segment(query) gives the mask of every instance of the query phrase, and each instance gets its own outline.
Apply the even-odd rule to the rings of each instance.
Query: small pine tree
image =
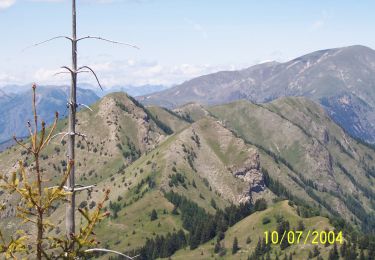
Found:
[[[109,198],[109,189],[105,193],[104,199],[96,204],[96,208],[89,212],[87,207],[77,209],[87,221],[81,225],[78,233],[72,234],[70,239],[65,236],[47,236],[47,229],[51,228],[51,233],[55,229],[54,233],[58,234],[58,227],[51,227],[50,213],[54,210],[56,206],[65,201],[66,197],[70,194],[64,187],[72,168],[74,164],[74,160],[69,160],[66,164],[66,168],[62,177],[58,181],[57,186],[49,187],[45,187],[45,176],[44,172],[40,166],[41,153],[46,149],[52,137],[57,124],[58,116],[56,112],[55,119],[48,134],[44,120],[41,123],[41,128],[38,127],[38,116],[36,110],[36,85],[34,84],[32,88],[33,92],[33,98],[32,107],[34,118],[34,127],[29,122],[28,126],[30,134],[30,139],[29,143],[24,143],[15,137],[15,142],[32,155],[34,164],[32,169],[26,169],[23,162],[19,160],[19,169],[11,174],[11,176],[0,174],[0,188],[4,190],[18,198],[17,205],[17,217],[30,227],[34,229],[34,232],[26,232],[20,228],[8,239],[3,237],[0,230],[0,259],[16,258],[16,254],[20,259],[40,259],[44,258],[51,259],[71,259],[86,258],[90,251],[90,247],[97,245],[96,240],[92,238],[94,226],[109,215],[102,212],[104,208],[104,204]],[[74,246],[76,240],[80,242],[80,246]],[[5,208],[0,204],[0,211]]]
[[[239,249],[238,242],[238,241],[237,237],[234,237],[232,248],[232,254],[236,254]]]
[[[150,216],[151,221],[153,221],[157,219],[158,219],[158,217],[157,213],[155,209],[153,209]]]
[[[177,208],[179,207],[175,206],[174,207],[172,211],[172,214],[175,215],[179,215]]]
[[[216,203],[214,199],[211,199],[211,206],[215,209],[217,209],[217,207]]]
[[[313,257],[315,257],[319,255],[320,253],[318,246],[314,246],[313,251]]]
[[[305,230],[305,226],[303,221],[301,220],[298,222],[297,231],[304,231]]]
[[[218,243],[215,243],[214,249],[214,253],[218,253],[220,251],[221,247],[220,242],[216,242]]]

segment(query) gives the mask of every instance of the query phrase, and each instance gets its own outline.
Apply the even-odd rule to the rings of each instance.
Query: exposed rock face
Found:
[[[241,167],[232,166],[229,170],[232,172],[235,177],[241,179],[249,185],[247,190],[241,195],[239,201],[240,203],[250,201],[252,200],[252,193],[259,193],[265,190],[265,185],[263,175],[260,171],[260,165],[259,154],[256,150],[252,149],[251,151],[251,155],[245,162]]]

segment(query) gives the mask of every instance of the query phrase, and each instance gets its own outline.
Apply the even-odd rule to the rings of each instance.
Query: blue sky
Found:
[[[316,50],[358,44],[375,48],[374,28],[375,24],[375,1],[333,0],[324,1],[270,0],[260,1],[240,0],[77,0],[78,14],[78,34],[82,36],[91,35],[137,44],[140,50],[92,40],[87,41],[79,45],[79,63],[94,67],[105,86],[126,85],[160,84],[173,85],[193,77],[220,70],[240,69],[262,62],[271,60],[284,61]],[[70,64],[70,47],[68,42],[57,40],[38,47],[22,51],[25,47],[56,35],[70,35],[70,0],[0,0],[0,33],[1,37],[0,60],[0,85],[36,82],[40,84],[69,84],[69,79],[64,76],[53,76],[60,66]],[[94,82],[90,76],[81,74],[80,82]]]

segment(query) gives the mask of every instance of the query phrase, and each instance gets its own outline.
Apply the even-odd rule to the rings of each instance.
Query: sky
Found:
[[[198,76],[222,70],[233,70],[245,68],[263,62],[273,60],[281,62],[318,50],[360,44],[375,49],[375,14],[375,1],[335,0],[266,0],[262,1],[244,0],[77,0],[77,25],[78,36],[97,36],[137,45],[139,49],[91,39],[79,43],[78,50],[78,65],[87,65],[95,69],[102,84],[107,88],[117,86],[166,85],[170,86]],[[69,77],[63,74],[55,75],[61,66],[70,65],[71,56],[70,43],[61,38],[33,48],[25,48],[35,43],[57,36],[71,34],[71,0],[0,0],[0,86],[12,84],[69,84]],[[95,80],[91,75],[84,73],[79,75],[79,81],[93,84]]]

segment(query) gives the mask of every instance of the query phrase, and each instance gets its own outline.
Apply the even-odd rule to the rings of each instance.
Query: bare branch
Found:
[[[13,138],[16,143],[25,149],[30,152],[33,152],[31,148],[30,147],[26,147],[23,143],[20,143],[22,142],[18,140],[14,134]]]
[[[80,191],[94,189],[92,188],[96,187],[96,184],[87,186],[79,185],[75,185],[74,188],[72,188],[65,186],[61,187],[66,191],[71,192],[75,192]],[[60,186],[51,186],[53,187],[48,187],[48,189],[60,188],[58,187]]]
[[[74,190],[73,188],[73,192],[75,192],[80,191],[93,189],[93,188],[97,186],[95,185],[84,186],[80,185],[75,185]],[[83,187],[80,187],[81,186]]]
[[[54,37],[44,41],[31,45],[23,49],[22,52],[23,52],[28,49],[34,47],[35,47],[48,42],[53,40],[63,38],[67,39],[71,41],[73,41],[72,38],[71,38],[67,36],[57,36],[55,37]]]
[[[136,258],[140,255],[133,256],[135,257],[131,257],[129,256],[124,254],[117,251],[101,248],[91,248],[93,249],[88,249],[84,251],[88,253],[91,252],[103,252],[112,253],[123,256],[124,257],[131,260]]]
[[[55,73],[54,72],[53,76],[56,76],[60,74],[68,74],[69,73],[70,75],[71,72],[66,71],[63,71]]]
[[[87,71],[89,70],[85,71],[79,71],[76,73],[90,73],[92,71]]]
[[[69,133],[65,132],[62,132],[58,133],[52,136],[51,139],[53,139],[58,136],[61,135],[66,135]]]
[[[70,68],[66,66],[63,66],[60,68],[68,70],[71,74],[74,74],[76,72]]]
[[[82,40],[89,39],[93,39],[100,40],[116,44],[124,45],[134,48],[139,49],[139,47],[135,45],[127,43],[120,42],[111,40],[96,36],[88,36],[84,37],[77,39],[77,42]]]
[[[69,71],[63,71],[55,73],[54,72],[53,76],[56,76],[60,74],[69,74],[67,73],[71,74],[73,72]],[[88,73],[91,71],[78,71],[80,72],[76,72],[79,73]]]
[[[75,135],[82,137],[82,138],[85,142],[87,146],[87,150],[89,151],[89,144],[86,138],[87,136],[84,134],[78,132],[76,133],[72,133]]]
[[[88,109],[92,112],[94,111],[87,105],[82,103],[78,103],[77,105],[86,107]]]
[[[76,71],[80,71],[80,70],[85,68],[86,69],[90,70],[92,72],[95,77],[98,84],[102,91],[103,89],[95,72],[94,71],[94,70],[87,66],[83,66],[77,69],[79,70]]]
[[[56,127],[57,125],[58,117],[59,115],[57,111],[55,113],[55,118],[49,133],[47,137],[42,145],[40,149],[41,149],[47,144],[48,144]]]

